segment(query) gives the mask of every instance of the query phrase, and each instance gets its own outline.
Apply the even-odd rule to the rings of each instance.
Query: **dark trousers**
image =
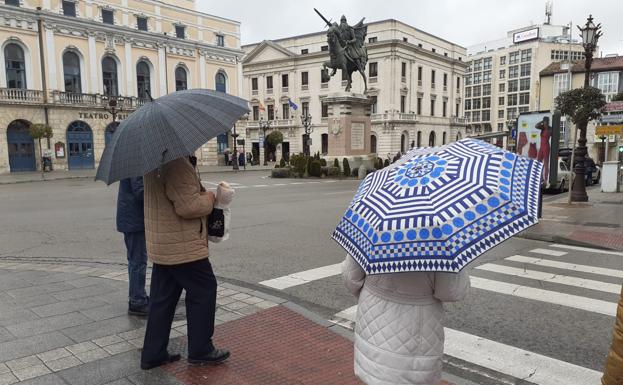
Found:
[[[144,231],[124,233],[124,238],[127,251],[129,286],[129,305],[132,307],[140,307],[149,304],[149,298],[146,293],[145,288],[147,257],[145,235]]]
[[[200,358],[214,349],[212,342],[214,329],[217,289],[217,282],[208,258],[197,261],[178,265],[165,265],[153,264],[150,295],[150,307],[141,360],[142,362],[151,363],[163,361],[167,358],[167,349],[173,316],[183,288],[186,292],[185,304],[186,308],[188,339],[188,352],[189,358]]]

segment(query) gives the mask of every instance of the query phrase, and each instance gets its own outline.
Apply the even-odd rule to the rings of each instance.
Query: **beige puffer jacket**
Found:
[[[409,272],[366,276],[364,271],[352,257],[348,256],[342,265],[342,274],[348,290],[359,299],[356,318],[355,335],[355,375],[368,385],[441,385],[443,345],[444,345],[443,312],[442,302],[460,300],[468,293],[470,285],[469,276],[465,270],[458,274],[448,273]]]
[[[212,211],[214,203],[214,195],[210,193],[201,193],[200,188],[200,181],[193,167],[187,158],[180,158],[165,164],[160,170],[154,170],[145,176],[144,182],[145,231],[148,257],[154,263],[165,265],[173,265],[187,263],[209,257],[206,224],[206,218]]]

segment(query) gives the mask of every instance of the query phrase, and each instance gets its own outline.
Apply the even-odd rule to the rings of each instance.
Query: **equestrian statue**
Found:
[[[367,93],[367,79],[365,73],[365,69],[367,61],[367,49],[364,43],[367,33],[367,25],[363,24],[364,18],[354,26],[348,25],[345,15],[341,17],[340,24],[329,22],[318,10],[314,8],[316,12],[325,22],[329,28],[327,34],[327,38],[330,56],[330,60],[323,63],[323,69],[331,68],[333,70],[330,74],[331,77],[335,75],[338,69],[341,69],[342,74],[347,74],[347,84],[345,90],[347,92],[351,91],[352,81],[352,73],[358,71],[364,79],[364,93]]]

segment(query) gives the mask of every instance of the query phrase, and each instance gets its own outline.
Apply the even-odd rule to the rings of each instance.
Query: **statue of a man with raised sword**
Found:
[[[336,74],[337,69],[341,69],[343,73],[347,73],[347,79],[346,92],[350,91],[352,84],[352,73],[357,71],[363,76],[365,90],[364,93],[367,92],[367,79],[365,73],[365,68],[367,61],[367,50],[365,44],[365,38],[367,34],[367,26],[363,24],[364,18],[354,26],[348,25],[345,15],[341,17],[340,24],[330,22],[316,9],[314,9],[319,16],[323,19],[328,26],[327,39],[329,47],[330,61],[323,63],[323,69],[332,68],[331,77]]]

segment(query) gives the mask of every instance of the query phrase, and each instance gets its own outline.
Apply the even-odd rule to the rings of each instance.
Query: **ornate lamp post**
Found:
[[[104,108],[104,109],[112,115],[112,119],[113,119],[112,123],[116,123],[116,119],[117,115],[118,114],[123,111],[123,107],[122,106],[118,106],[118,102],[116,98],[112,97],[113,98],[110,98],[107,104]]]
[[[116,119],[118,114],[123,111],[123,106],[118,106],[118,102],[116,98],[112,97],[108,101],[108,103],[104,107],[105,111],[112,115],[112,121],[106,128],[106,132],[114,133],[117,128],[119,124]]]
[[[234,123],[233,127],[233,131],[232,135],[233,139],[233,153],[234,157],[233,162],[233,169],[235,170],[239,170],[238,158],[237,145],[237,137],[240,135],[236,133],[236,126]]]
[[[304,135],[304,151],[305,155],[309,156],[310,154],[309,137],[312,132],[313,132],[312,121],[312,116],[307,113],[308,114],[302,114],[300,117],[302,126],[303,126],[305,134]]]
[[[266,135],[266,131],[270,129],[271,123],[271,121],[267,120],[263,120],[263,117],[261,117],[258,123],[259,123],[259,129],[262,130],[263,134],[262,140],[263,144],[264,152],[264,161],[263,165],[266,166],[268,165],[267,158],[267,150]]]
[[[579,128],[580,135],[575,153],[574,171],[575,177],[573,184],[573,189],[571,193],[571,200],[577,202],[584,202],[588,201],[588,196],[586,192],[585,179],[586,168],[585,167],[585,158],[587,154],[586,140],[587,126],[587,122],[582,122]],[[602,33],[600,30],[602,24],[594,25],[592,16],[590,14],[584,27],[577,26],[581,33],[583,44],[585,51],[585,71],[584,88],[589,88],[590,77],[590,73],[593,57],[593,53],[597,45],[598,40]]]

